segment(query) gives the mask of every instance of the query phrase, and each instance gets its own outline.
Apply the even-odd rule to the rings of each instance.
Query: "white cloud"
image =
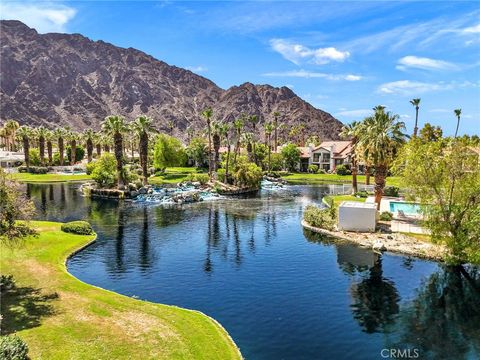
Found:
[[[379,86],[377,90],[379,93],[386,94],[395,94],[408,96],[412,96],[426,92],[447,90],[467,88],[480,86],[480,82],[476,82],[478,83],[468,81],[458,82],[454,81],[450,82],[445,82],[429,83],[407,80],[401,80],[397,81],[385,83]]]
[[[411,118],[411,116],[407,114],[402,114],[401,113],[400,118],[407,119]]]
[[[265,73],[261,76],[274,77],[287,77],[310,78],[323,78],[329,80],[338,81],[342,80],[349,81],[358,81],[362,79],[362,76],[358,75],[348,74],[332,74],[317,72],[307,71],[302,69],[300,70],[296,70],[281,72],[275,72]]]
[[[51,2],[23,3],[10,3],[4,2],[0,4],[0,15],[1,19],[20,20],[29,26],[35,28],[39,33],[56,32],[65,32],[67,23],[76,15],[77,10],[71,7],[56,3]]]
[[[327,64],[333,61],[342,62],[350,56],[349,51],[340,51],[333,47],[312,49],[300,44],[296,44],[283,39],[271,39],[270,42],[271,48],[282,55],[286,59],[298,65],[304,61],[319,65]]]
[[[208,68],[207,68],[203,66],[188,66],[184,68],[186,69],[196,73],[199,73],[208,71]]]
[[[462,32],[466,34],[473,34],[480,33],[480,24],[473,26],[465,28],[464,28]]]
[[[399,64],[396,68],[400,70],[404,70],[408,68],[414,68],[426,70],[457,70],[458,66],[452,63],[445,61],[428,58],[424,57],[410,56],[406,56],[398,60],[398,64]]]
[[[373,109],[357,109],[355,110],[347,110],[341,111],[335,114],[335,116],[342,117],[365,117],[371,115],[373,111],[371,110]]]

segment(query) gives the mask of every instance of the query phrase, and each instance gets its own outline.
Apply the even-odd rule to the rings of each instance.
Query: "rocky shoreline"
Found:
[[[431,243],[424,242],[408,235],[400,233],[360,233],[344,231],[331,231],[311,226],[302,219],[301,225],[305,228],[314,232],[323,234],[343,241],[347,241],[372,250],[378,252],[388,251],[437,261],[444,261],[448,252],[445,246]]]

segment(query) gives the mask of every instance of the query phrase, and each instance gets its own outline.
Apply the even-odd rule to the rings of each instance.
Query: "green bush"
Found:
[[[31,166],[39,166],[41,165],[39,149],[34,148],[29,150],[29,161]]]
[[[248,162],[245,156],[241,156],[237,158],[237,163],[232,170],[232,176],[235,185],[239,187],[256,188],[260,186],[261,181],[263,177],[263,173],[260,167],[253,163]]]
[[[327,173],[325,169],[321,168],[322,169],[319,169],[317,173],[322,174],[326,174]]]
[[[359,191],[355,193],[355,196],[358,197],[363,198],[367,198],[368,196],[368,191],[367,193],[364,189],[363,191]]]
[[[28,347],[26,343],[22,339],[15,335],[9,335],[7,336],[1,336],[0,343],[0,359],[5,360],[28,360]]]
[[[85,153],[85,149],[81,146],[77,145],[76,148],[75,155],[75,160],[77,163],[82,161],[84,159]],[[67,158],[69,163],[71,163],[71,147],[69,146],[67,146],[65,151],[66,153],[66,158]]]
[[[0,275],[0,290],[2,293],[9,290],[14,289],[16,285],[15,284],[15,279],[14,281],[13,275]]]
[[[313,165],[313,164],[308,166],[308,173],[312,173],[313,174],[317,173],[319,169],[318,165]]]
[[[96,163],[95,161],[91,162],[86,165],[86,173],[87,175],[91,175],[94,169],[95,169]]]
[[[309,205],[305,210],[304,215],[304,221],[310,225],[316,227],[328,230],[334,230],[336,222],[336,211],[333,207],[326,209],[321,209],[313,205]]]
[[[97,183],[99,187],[104,188],[109,188],[113,187],[116,183],[117,179],[116,172],[116,160],[113,154],[107,153],[103,153],[100,158],[93,163],[95,164],[91,174],[93,179]]]
[[[207,174],[194,174],[194,181],[200,182],[203,185],[207,183],[208,183],[209,179],[209,175]]]
[[[282,157],[283,157],[286,168],[290,171],[295,171],[297,168],[300,161],[300,157],[301,153],[300,149],[294,144],[293,143],[289,143],[282,148],[281,153]]]
[[[336,170],[335,170],[337,175],[345,176],[346,175],[350,175],[351,173],[351,172],[345,165],[341,164],[336,166]]]
[[[217,170],[217,176],[218,180],[224,183],[226,182],[225,176],[226,174],[226,170],[222,168]]]
[[[94,232],[91,226],[88,222],[84,221],[74,221],[62,224],[61,229],[64,232],[76,234],[81,235],[90,235],[94,233]]]
[[[284,164],[284,160],[282,155],[278,153],[272,153],[271,156],[271,171],[281,171],[283,168]]]
[[[399,193],[399,188],[394,186],[388,186],[384,188],[384,195],[387,196],[394,197],[398,197]]]
[[[379,217],[381,221],[391,221],[393,218],[393,214],[391,212],[385,211],[380,214],[380,217]]]

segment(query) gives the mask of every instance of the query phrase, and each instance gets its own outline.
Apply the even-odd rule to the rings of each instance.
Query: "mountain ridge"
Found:
[[[292,90],[286,87],[274,87],[268,84],[256,85],[249,82],[223,89],[207,78],[157,59],[137,49],[119,47],[101,40],[94,41],[80,34],[47,33],[41,34],[19,21],[3,19],[0,23],[0,67],[2,78],[0,82],[0,120],[12,118],[35,126],[43,125],[51,128],[59,124],[81,130],[91,127],[97,130],[104,117],[111,114],[116,114],[131,118],[144,114],[153,118],[160,129],[167,129],[169,121],[175,123],[177,136],[185,137],[186,129],[190,127],[196,130],[205,128],[200,112],[207,106],[213,107],[215,120],[232,121],[242,113],[259,115],[260,123],[271,120],[273,111],[281,112],[286,132],[295,125],[304,124],[307,134],[316,134],[322,139],[336,139],[343,124],[328,113],[316,108],[296,95]]]

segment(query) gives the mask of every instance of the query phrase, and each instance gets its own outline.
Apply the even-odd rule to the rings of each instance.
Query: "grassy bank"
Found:
[[[325,196],[325,198],[324,198],[327,203],[330,203],[330,201],[333,201],[335,205],[339,206],[341,202],[346,201],[352,201],[365,202],[366,200],[366,198],[357,197],[350,195],[336,195],[332,196]]]
[[[153,185],[170,184],[175,184],[181,182],[186,181],[191,173],[198,173],[197,169],[194,167],[174,167],[170,168],[167,168],[165,174],[160,176],[156,176],[149,178],[149,183]]]
[[[290,183],[295,184],[310,184],[333,183],[351,183],[352,179],[352,175],[347,175],[343,176],[335,174],[318,174],[298,173],[294,173],[281,177]],[[388,177],[386,181],[387,186],[399,186],[400,182],[400,177]],[[356,177],[359,184],[365,184],[365,175],[360,175]],[[374,179],[372,175],[369,182],[373,185],[374,183]]]
[[[64,264],[66,257],[75,250],[93,240],[93,236],[81,236],[61,232],[59,223],[43,222],[33,222],[34,226],[39,230],[39,237],[29,238],[21,245],[11,249],[2,245],[0,263],[3,274],[13,274],[18,286],[2,298],[2,333],[15,332],[29,344],[31,359],[239,359],[240,354],[224,329],[211,319],[201,313],[170,306],[146,302],[127,297],[83,283],[69,274]]]
[[[90,180],[92,176],[84,174],[80,175],[76,175],[68,174],[70,175],[52,174],[41,174],[19,173],[11,174],[12,178],[18,181],[23,182],[32,182],[45,183],[58,182],[81,181]]]

